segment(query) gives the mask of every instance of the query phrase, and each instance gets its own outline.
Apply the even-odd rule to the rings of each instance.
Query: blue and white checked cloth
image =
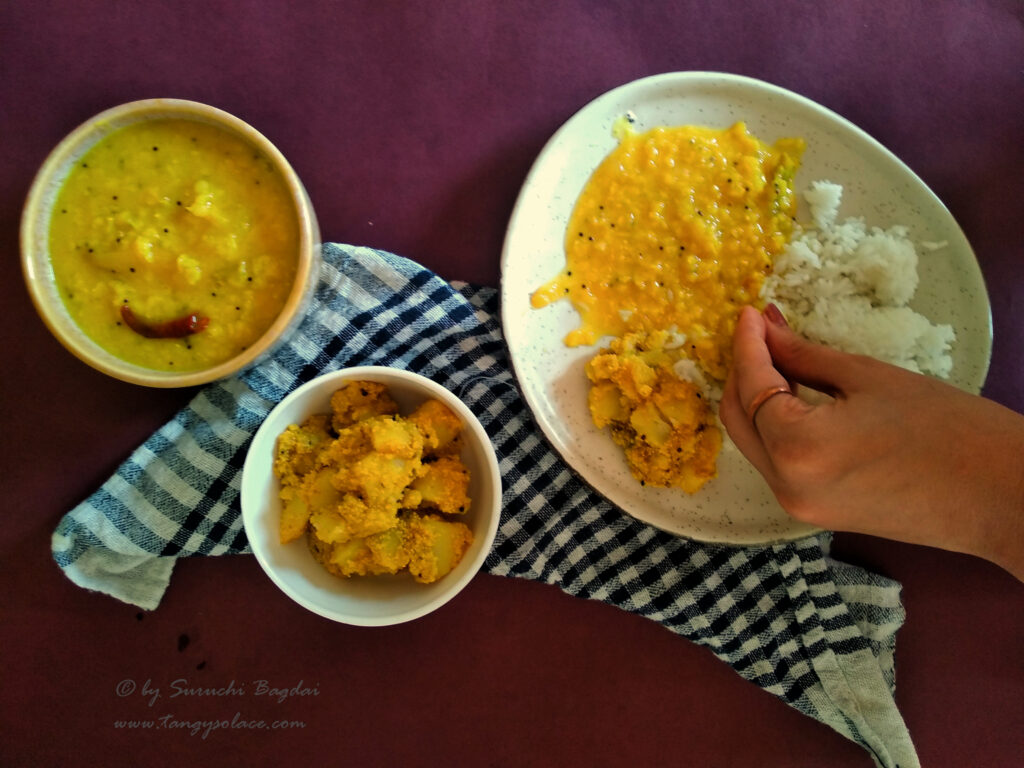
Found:
[[[570,595],[603,601],[649,618],[709,649],[740,675],[865,747],[878,765],[909,768],[920,763],[893,698],[895,634],[905,618],[898,583],[828,558],[828,534],[776,546],[741,549],[706,545],[671,536],[631,518],[596,494],[569,469],[540,435],[513,379],[499,323],[496,290],[448,282],[409,260],[382,251],[328,244],[313,306],[297,334],[266,361],[236,377],[206,386],[175,418],[146,441],[101,488],[62,519],[52,539],[54,559],[74,583],[150,610],[156,607],[168,584],[176,557],[249,552],[239,509],[240,476],[249,441],[271,408],[298,385],[326,371],[354,365],[386,365],[418,371],[454,391],[480,418],[495,445],[504,481],[503,511],[497,539],[483,569],[489,573],[537,580],[556,585]]]

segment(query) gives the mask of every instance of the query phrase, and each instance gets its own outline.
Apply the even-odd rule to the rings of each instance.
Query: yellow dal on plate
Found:
[[[758,302],[764,279],[790,235],[797,206],[793,182],[804,147],[802,139],[782,139],[770,146],[750,134],[742,122],[723,130],[689,126],[659,127],[637,135],[623,119],[615,128],[619,143],[594,172],[575,205],[566,234],[566,268],[531,296],[535,309],[567,298],[580,315],[580,325],[564,338],[568,346],[591,345],[610,335],[615,340],[586,366],[592,385],[588,406],[596,426],[609,428],[616,443],[623,447],[633,476],[642,483],[694,492],[715,475],[715,460],[722,441],[708,400],[696,386],[679,378],[678,369],[695,363],[710,379],[724,381],[730,364],[732,336],[741,307]]]
[[[259,339],[279,315],[292,288],[298,264],[299,225],[288,188],[271,163],[250,144],[220,128],[188,119],[159,119],[137,123],[115,131],[90,150],[71,171],[58,196],[50,226],[50,253],[57,285],[69,313],[86,334],[118,358],[156,370],[190,371],[206,368],[231,359]],[[193,313],[209,320],[203,331],[179,338],[147,338],[128,327],[121,316],[123,305],[144,323],[161,324]]]
[[[575,205],[566,234],[566,269],[532,295],[532,306],[539,308],[566,297],[580,314],[581,324],[564,339],[568,346],[590,345],[609,335],[618,337],[630,332],[673,330],[686,335],[697,360],[714,378],[725,379],[729,342],[740,308],[756,301],[773,259],[789,238],[796,204],[792,181],[804,146],[801,140],[784,138],[771,147],[750,134],[742,122],[724,130],[695,127],[659,127],[639,135],[623,124],[616,128],[621,142],[596,169]]]

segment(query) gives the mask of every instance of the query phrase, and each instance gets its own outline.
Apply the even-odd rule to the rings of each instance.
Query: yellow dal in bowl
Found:
[[[78,161],[59,192],[50,223],[49,248],[57,288],[71,316],[86,334],[112,354],[131,363],[161,371],[189,371],[207,368],[235,357],[260,338],[280,313],[292,288],[298,265],[299,224],[289,189],[272,164],[249,143],[216,126],[185,119],[153,119],[126,126],[104,138]],[[129,327],[121,310],[127,306],[138,322],[157,329],[193,314],[202,320],[202,330],[175,338],[150,338]]]

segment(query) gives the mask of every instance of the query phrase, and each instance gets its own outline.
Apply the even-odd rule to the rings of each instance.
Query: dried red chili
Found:
[[[121,305],[120,312],[123,320],[133,331],[146,338],[183,338],[202,331],[209,325],[209,318],[193,313],[161,323],[150,323],[142,320],[136,316],[129,306]]]

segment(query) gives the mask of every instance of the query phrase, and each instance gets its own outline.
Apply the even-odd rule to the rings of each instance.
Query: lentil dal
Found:
[[[566,269],[532,295],[531,302],[536,309],[567,298],[579,313],[582,323],[565,338],[567,346],[593,345],[603,337],[670,329],[687,336],[697,361],[715,378],[725,379],[729,344],[740,308],[756,301],[775,254],[779,253],[789,238],[797,205],[792,182],[804,147],[801,139],[783,139],[770,146],[750,134],[742,122],[723,130],[700,127],[659,127],[638,135],[625,121],[615,128],[620,142],[595,171],[575,205],[566,234]]]
[[[104,138],[78,161],[61,188],[52,216],[49,239],[51,260],[58,289],[70,315],[88,336],[117,357],[156,370],[190,371],[206,368],[231,359],[260,338],[280,313],[292,288],[298,265],[299,224],[288,188],[271,163],[248,143],[216,126],[186,119],[154,119],[126,126]]]

